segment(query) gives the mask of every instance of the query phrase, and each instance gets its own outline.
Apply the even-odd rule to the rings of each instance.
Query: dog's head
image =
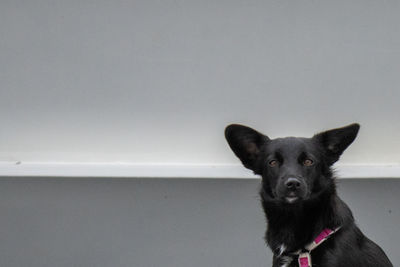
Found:
[[[272,139],[261,133],[248,127],[241,125],[234,124],[228,126],[225,131],[225,136],[231,148],[235,154],[241,161],[245,167],[250,169],[256,174],[262,175],[263,181],[263,188],[266,192],[271,200],[290,204],[312,199],[328,188],[333,183],[330,168],[339,158],[345,149],[353,142],[357,135],[360,126],[357,124],[353,124],[343,127],[323,132],[315,135],[311,138],[303,138],[291,137]]]

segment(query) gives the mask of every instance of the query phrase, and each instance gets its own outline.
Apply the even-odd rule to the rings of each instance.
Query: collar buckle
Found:
[[[309,252],[303,252],[299,254],[298,259],[299,267],[311,267],[312,265],[311,260],[311,256]]]
[[[298,261],[299,267],[312,267],[311,258],[311,254],[310,256],[311,251],[325,241],[332,235],[338,231],[341,227],[337,227],[337,228],[333,230],[328,228],[324,229],[313,241],[302,249],[299,250],[295,252],[288,254],[291,256],[283,256],[281,252],[277,257],[284,258],[285,262],[289,263],[293,261],[295,256],[298,256]]]

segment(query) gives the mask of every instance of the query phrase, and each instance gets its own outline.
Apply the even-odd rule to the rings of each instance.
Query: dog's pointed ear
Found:
[[[225,137],[230,147],[233,151],[235,155],[239,158],[245,167],[250,169],[257,173],[255,165],[259,155],[261,146],[262,146],[269,141],[269,138],[253,129],[245,126],[236,124],[233,124],[226,127],[225,132]]]
[[[313,139],[317,140],[324,148],[328,159],[328,163],[331,165],[337,161],[340,157],[343,152],[355,139],[359,130],[360,125],[356,123],[344,127],[330,130],[314,135]]]

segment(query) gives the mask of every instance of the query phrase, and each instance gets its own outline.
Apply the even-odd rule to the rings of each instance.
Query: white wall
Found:
[[[151,0],[135,1],[39,1],[0,1],[0,161],[26,161],[170,163],[209,164],[238,163],[223,139],[223,129],[228,123],[237,122],[250,125],[273,137],[284,135],[311,135],[317,131],[356,122],[362,125],[359,138],[342,159],[345,164],[400,164],[399,142],[400,58],[400,3],[396,1],[248,1]]]

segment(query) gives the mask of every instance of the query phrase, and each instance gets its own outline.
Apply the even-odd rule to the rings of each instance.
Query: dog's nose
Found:
[[[286,182],[285,183],[286,188],[290,190],[294,190],[298,189],[301,185],[300,179],[299,181],[297,178],[288,178]]]

